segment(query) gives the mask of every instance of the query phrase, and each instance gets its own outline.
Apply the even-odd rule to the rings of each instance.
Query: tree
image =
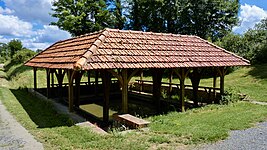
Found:
[[[55,12],[52,14],[53,17],[58,18],[57,22],[53,22],[50,24],[58,26],[61,29],[65,30],[69,32],[74,36],[75,36],[100,30],[106,27],[113,27],[114,22],[108,9],[104,0],[59,0],[53,2],[53,9],[51,9]]]
[[[114,28],[119,29],[123,29],[125,26],[126,19],[126,15],[123,13],[126,8],[125,8],[126,6],[124,5],[128,5],[127,0],[106,0],[106,3],[111,14],[114,25]]]
[[[130,26],[132,29],[159,32],[166,32],[186,34],[197,35],[201,37],[206,39],[210,38],[214,41],[217,39],[223,37],[227,33],[231,31],[233,26],[237,24],[238,19],[237,16],[239,3],[238,0],[176,0],[132,0],[130,14],[131,18]]]
[[[267,61],[267,18],[266,18],[260,21],[260,23],[256,24],[254,28],[250,29],[242,35],[238,35],[231,33],[230,33],[217,42],[218,45],[243,57],[249,60],[253,63],[266,63]]]
[[[15,53],[23,48],[22,43],[20,40],[15,39],[11,40],[8,44],[8,47],[10,51],[10,57],[12,58]]]
[[[5,43],[0,43],[0,62],[2,63],[6,60],[7,60],[10,55],[9,53],[9,49],[7,44]]]

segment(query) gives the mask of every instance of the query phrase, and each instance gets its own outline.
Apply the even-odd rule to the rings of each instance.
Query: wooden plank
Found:
[[[129,114],[124,114],[120,115],[114,115],[114,119],[119,122],[122,123],[123,123],[132,128],[142,128],[147,126],[150,122],[136,117]]]
[[[89,127],[93,132],[103,135],[107,135],[108,133],[96,125],[91,123],[92,122],[87,121],[85,122],[83,122],[75,124],[76,126],[85,127]]]

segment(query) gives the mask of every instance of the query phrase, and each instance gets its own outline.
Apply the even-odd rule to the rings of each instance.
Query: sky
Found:
[[[57,20],[49,15],[52,13],[51,9],[53,0],[0,0],[0,42],[4,43],[8,43],[11,39],[17,39],[22,41],[24,47],[34,50],[47,48],[50,45],[57,41],[66,39],[72,37],[68,32],[60,30],[57,26],[48,25],[53,21]],[[243,33],[250,28],[251,28],[263,18],[267,17],[267,0],[240,0],[241,6],[240,4],[239,17],[240,21],[238,26],[234,27],[233,31],[238,34],[242,34]]]

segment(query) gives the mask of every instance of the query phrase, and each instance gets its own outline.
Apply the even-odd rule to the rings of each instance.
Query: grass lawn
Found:
[[[0,87],[0,99],[7,108],[24,127],[37,138],[36,139],[43,143],[46,149],[146,149],[150,148],[155,149],[159,148],[166,149],[188,148],[195,144],[217,141],[226,138],[230,130],[243,129],[253,126],[257,122],[266,121],[267,117],[267,106],[256,105],[246,102],[241,102],[229,105],[211,105],[204,107],[191,110],[184,113],[172,112],[168,114],[146,118],[152,122],[149,126],[149,130],[137,130],[126,133],[122,133],[115,131],[108,135],[98,135],[85,128],[74,126],[72,121],[67,116],[57,113],[49,102],[43,101],[33,96],[24,89],[19,87],[32,87],[32,71],[27,68],[18,65],[10,67],[6,76],[10,78],[9,87]],[[243,93],[247,94],[252,98],[258,100],[263,100],[267,85],[266,71],[267,65],[237,69],[234,73],[226,76],[226,87],[234,86]],[[45,86],[45,71],[38,71],[38,87]],[[212,83],[212,79],[203,79],[201,84]],[[254,73],[255,69],[260,69],[260,74]],[[2,75],[6,75],[0,71]],[[256,92],[259,94],[251,94]]]

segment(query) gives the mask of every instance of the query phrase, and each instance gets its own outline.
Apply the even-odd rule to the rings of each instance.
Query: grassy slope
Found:
[[[265,120],[267,115],[267,107],[242,102],[227,106],[222,106],[212,105],[202,108],[191,110],[185,113],[180,113],[174,112],[166,115],[162,115],[149,118],[152,122],[149,131],[135,131],[128,134],[122,134],[115,132],[107,136],[102,136],[94,134],[87,129],[71,126],[72,121],[65,116],[56,113],[49,103],[40,100],[26,92],[26,90],[16,88],[22,86],[32,87],[32,70],[18,66],[12,66],[7,73],[8,76],[13,76],[10,83],[10,89],[4,87],[0,88],[0,98],[7,107],[10,112],[15,115],[18,121],[30,131],[37,139],[43,143],[47,149],[145,149],[156,146],[162,146],[166,149],[176,148],[181,143],[185,144],[200,143],[223,139],[228,136],[228,131],[236,129],[243,129],[251,126],[256,122]],[[251,71],[255,71],[255,68],[242,68],[227,76],[226,81],[227,86],[236,85],[234,86],[243,85],[246,87],[237,87],[244,93],[247,87],[252,88],[248,92],[252,91],[255,86],[250,86],[259,83],[260,88],[253,91],[258,91],[267,86],[263,71],[267,66],[260,66],[262,72],[261,78],[251,74]],[[45,71],[38,71],[38,85],[45,87]],[[212,83],[211,79],[204,79],[201,84],[205,84],[205,82]],[[262,98],[262,94],[257,97],[248,93],[253,98],[258,99]],[[13,73],[17,71],[21,73],[16,75]]]

